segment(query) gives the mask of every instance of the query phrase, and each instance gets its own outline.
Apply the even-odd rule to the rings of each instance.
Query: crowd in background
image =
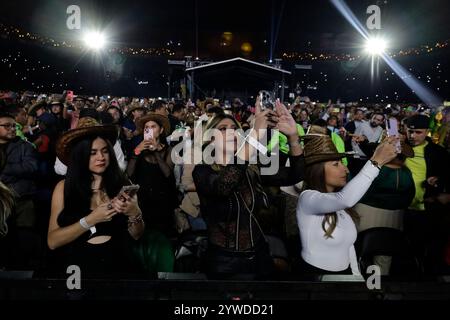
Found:
[[[295,121],[295,129],[278,130],[269,139],[269,152],[279,146],[280,172],[273,178],[234,172],[239,169],[216,170],[198,164],[174,162],[171,151],[177,144],[193,137],[197,121],[203,121],[208,128],[247,129],[260,125],[256,105],[246,105],[238,98],[222,101],[210,97],[202,101],[168,101],[148,98],[71,96],[66,93],[46,95],[29,92],[18,93],[1,91],[0,100],[0,268],[34,270],[46,276],[61,273],[67,262],[63,257],[65,244],[73,240],[55,240],[55,231],[71,224],[52,217],[55,211],[93,210],[103,204],[101,195],[94,195],[105,182],[93,185],[90,197],[97,203],[70,207],[56,207],[55,203],[66,202],[67,190],[57,191],[63,180],[74,179],[74,163],[60,157],[61,139],[71,132],[92,126],[108,126],[116,128],[114,139],[103,139],[117,161],[117,171],[124,176],[102,195],[125,211],[128,216],[128,232],[119,236],[137,238],[130,244],[130,251],[134,256],[139,275],[152,275],[158,271],[225,273],[227,269],[283,276],[305,272],[302,256],[302,225],[296,207],[302,188],[303,172],[292,135],[298,138],[310,134],[327,135],[339,153],[349,177],[355,177],[373,157],[377,147],[389,134],[391,126],[397,126],[400,138],[398,156],[381,167],[378,175],[352,209],[357,213],[354,221],[361,239],[356,249],[362,266],[363,235],[373,228],[387,228],[399,231],[411,252],[411,260],[419,275],[434,274],[448,274],[450,263],[450,171],[449,167],[450,137],[450,106],[430,107],[422,105],[313,102],[303,96],[282,105],[288,114],[277,114],[278,118],[291,116]],[[382,274],[412,274],[413,267],[387,249],[385,253],[374,254],[373,262],[381,267]],[[261,267],[269,259],[273,264],[273,270],[254,270],[252,266],[224,258],[241,254],[246,259],[246,250],[266,245],[267,255],[255,253]],[[136,203],[118,202],[114,198],[121,186],[126,184],[139,184]],[[257,217],[247,208],[249,221],[239,227],[240,216],[234,217],[240,204],[257,203]],[[235,199],[226,190],[242,183],[243,179],[248,179],[248,187],[261,187],[260,191],[242,189],[242,199]],[[214,246],[220,246],[222,251],[212,257]],[[215,187],[222,197],[210,194]],[[92,139],[88,148],[101,143]],[[153,135],[147,139],[144,134],[150,129]],[[250,200],[254,193],[265,197]],[[109,255],[117,254],[116,246],[109,251]],[[54,200],[59,191],[62,201]],[[141,219],[146,231],[140,230]],[[223,253],[223,248],[229,249],[229,255]],[[102,263],[117,263],[112,259]],[[223,181],[217,186],[215,179]],[[87,222],[88,230],[93,226]]]

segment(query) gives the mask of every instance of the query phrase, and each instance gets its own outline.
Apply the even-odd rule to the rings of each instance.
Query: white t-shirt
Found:
[[[297,209],[297,223],[298,221],[302,247],[301,257],[308,263],[318,268],[330,271],[342,271],[346,269],[350,266],[353,274],[360,274],[358,267],[355,250],[353,245],[356,240],[357,234],[356,226],[351,218],[344,210],[353,207],[363,196],[379,173],[379,169],[374,166],[368,161],[361,171],[339,192],[331,193],[323,193],[313,190],[305,190],[300,194]],[[337,224],[335,229],[332,234],[332,238],[326,238],[324,230],[322,228],[322,221],[325,214],[332,212],[337,212]]]
[[[379,140],[383,130],[381,126],[374,127],[376,128],[371,127],[370,122],[368,122],[368,121],[361,124],[357,127],[356,126],[355,135],[363,135],[367,137],[369,143],[377,142]],[[358,143],[352,141],[352,145],[353,151],[355,151],[358,155],[362,157],[366,157],[365,153],[360,148]]]

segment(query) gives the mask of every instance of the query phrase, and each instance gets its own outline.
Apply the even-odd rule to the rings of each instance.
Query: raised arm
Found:
[[[324,214],[353,207],[363,196],[369,188],[373,180],[378,176],[381,166],[389,162],[396,157],[395,141],[396,137],[390,137],[379,145],[375,151],[372,158],[366,164],[363,168],[340,192],[324,193],[314,190],[306,190],[300,195],[298,205],[298,210],[304,214]]]
[[[353,207],[363,196],[379,173],[379,169],[373,165],[368,161],[361,171],[339,192],[329,193],[324,193],[314,190],[306,190],[300,195],[298,205],[300,211],[305,214],[324,214]]]

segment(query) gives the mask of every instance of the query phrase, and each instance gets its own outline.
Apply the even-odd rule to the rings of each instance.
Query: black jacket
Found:
[[[427,188],[425,194],[425,199],[429,196],[435,195],[439,193],[444,192],[450,193],[450,158],[448,153],[443,147],[432,142],[431,138],[426,138],[428,142],[427,146],[425,147],[424,154],[426,165],[426,177],[428,178],[434,176],[438,177],[439,179],[437,188]]]
[[[233,251],[250,250],[258,241],[262,235],[257,219],[261,209],[267,206],[268,199],[262,189],[262,185],[274,186],[292,185],[303,180],[304,166],[304,156],[290,156],[290,167],[280,167],[276,175],[260,175],[260,168],[251,167],[243,164],[228,165],[219,170],[215,170],[212,166],[204,164],[197,164],[193,171],[193,178],[200,199],[201,213],[208,225],[209,242],[217,246]],[[251,198],[252,192],[254,197],[253,201],[254,207],[251,213],[244,200]]]
[[[36,186],[34,181],[38,168],[37,154],[33,146],[28,142],[17,137],[13,141],[9,142],[6,148],[6,163],[3,169],[0,173],[0,180],[11,189],[20,197],[28,195],[33,195],[36,191]]]

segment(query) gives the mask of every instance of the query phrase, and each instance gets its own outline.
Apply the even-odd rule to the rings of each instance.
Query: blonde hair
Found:
[[[14,196],[11,190],[1,182],[0,183],[0,237],[5,237],[8,232],[8,226],[6,221],[11,214],[14,206]]]
[[[211,143],[211,140],[208,140],[207,135],[208,130],[216,128],[222,120],[227,119],[233,121],[236,126],[236,128],[241,128],[240,124],[239,123],[232,115],[222,114],[217,114],[209,120],[208,121],[204,127],[203,137],[203,141],[202,150]]]

